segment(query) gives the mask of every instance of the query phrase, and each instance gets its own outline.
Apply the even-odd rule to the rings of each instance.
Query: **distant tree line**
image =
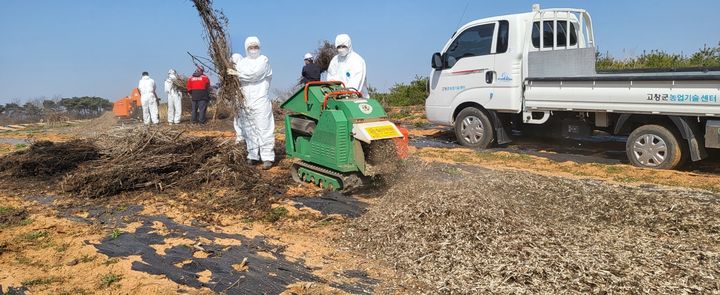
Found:
[[[677,54],[669,53],[662,50],[652,50],[649,52],[644,52],[639,56],[632,58],[619,59],[611,56],[609,53],[596,52],[596,67],[598,71],[626,70],[645,69],[656,69],[661,70],[691,68],[716,68],[720,67],[720,42],[716,47],[705,46],[697,51],[689,55]]]
[[[48,99],[35,99],[23,104],[15,102],[0,105],[0,124],[10,124],[29,123],[63,119],[80,119],[95,118],[112,109],[112,103],[106,99],[99,97],[82,96],[84,97],[79,97]]]

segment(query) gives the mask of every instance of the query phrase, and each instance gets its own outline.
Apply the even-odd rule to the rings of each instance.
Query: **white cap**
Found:
[[[313,57],[314,56],[310,53],[306,53],[304,56],[304,59],[312,59]]]

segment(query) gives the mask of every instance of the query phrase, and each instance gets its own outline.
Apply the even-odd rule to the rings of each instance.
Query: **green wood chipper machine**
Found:
[[[387,114],[379,102],[371,98],[365,98],[357,90],[345,88],[342,82],[333,81],[309,82],[281,105],[288,113],[285,117],[286,151],[288,157],[294,160],[291,173],[294,179],[299,182],[311,182],[323,188],[334,190],[352,190],[362,186],[373,177],[397,172],[400,166],[401,159],[407,156],[408,133],[406,129],[397,126],[388,120]]]

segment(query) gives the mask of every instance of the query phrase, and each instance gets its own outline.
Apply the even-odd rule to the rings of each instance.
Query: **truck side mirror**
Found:
[[[431,67],[436,70],[442,70],[444,67],[443,59],[441,54],[438,52],[437,52],[433,54],[431,62]]]

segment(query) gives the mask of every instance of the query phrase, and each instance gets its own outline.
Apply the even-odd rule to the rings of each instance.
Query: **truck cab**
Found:
[[[629,137],[627,151],[630,162],[639,166],[654,168],[675,168],[688,158],[697,161],[707,157],[706,148],[720,148],[720,142],[715,142],[718,132],[713,126],[720,125],[720,106],[716,97],[720,94],[720,71],[696,70],[666,72],[620,73],[597,73],[595,66],[596,58],[596,47],[591,16],[586,10],[573,8],[541,9],[536,3],[530,12],[479,19],[463,25],[453,34],[440,51],[432,55],[429,82],[429,95],[425,101],[426,115],[430,122],[454,127],[457,141],[467,147],[486,148],[493,144],[505,144],[511,141],[511,129],[532,125],[548,124],[547,128],[561,126],[557,134],[590,136],[595,129]]]
[[[459,106],[470,103],[477,104],[502,112],[520,113],[522,109],[523,81],[528,74],[527,54],[551,49],[568,50],[589,49],[594,59],[594,47],[588,45],[592,45],[593,40],[589,14],[582,10],[556,10],[540,12],[539,6],[534,6],[534,12],[495,17],[477,20],[462,26],[445,45],[440,53],[435,53],[432,58],[432,70],[429,83],[430,91],[426,103],[427,117],[432,122],[451,125],[454,120],[455,111]],[[539,34],[541,20],[543,24],[543,34]],[[579,21],[579,17],[586,20],[584,25]]]

